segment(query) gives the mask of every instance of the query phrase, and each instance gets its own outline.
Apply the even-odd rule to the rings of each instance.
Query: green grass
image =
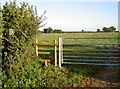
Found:
[[[66,68],[66,71],[63,71],[63,69],[58,70],[59,73],[60,71],[60,74],[55,75],[53,70],[53,72],[47,71],[52,69],[51,66],[48,66],[48,69],[46,70],[49,75],[49,76],[46,77],[50,78],[48,77],[52,75],[49,73],[53,73],[51,78],[53,78],[49,80],[46,80],[49,82],[49,86],[55,87],[53,86],[62,87],[69,85],[76,84],[74,83],[79,83],[82,78],[88,76],[92,76],[96,70],[97,71],[100,68],[104,67],[102,66],[83,65],[63,65],[61,66]],[[65,33],[67,34],[63,33],[59,33],[61,34],[41,34],[37,35],[38,43],[54,43],[54,39],[58,39],[58,37],[118,37],[118,33]],[[78,43],[85,44],[83,43],[90,44],[94,44],[92,43],[98,44],[102,44],[109,43],[107,44],[114,43],[118,44],[118,40],[111,39],[110,41],[110,39],[102,40],[98,39],[100,40],[95,39],[93,40],[94,39],[89,40],[71,39],[66,39],[62,42],[67,43]],[[112,46],[100,46],[99,45],[95,46],[82,47],[74,46],[73,47],[67,46],[63,48],[78,49],[86,49],[84,48],[89,49],[113,49]],[[39,46],[39,50],[42,51],[47,51],[54,52],[54,46]],[[54,59],[54,55],[42,55],[44,54],[38,56],[41,58],[47,58]],[[81,51],[74,51],[77,52],[83,52]],[[53,79],[55,77],[57,77],[57,79]],[[70,52],[74,52],[72,51],[67,51]],[[78,56],[77,53],[76,55]],[[90,55],[93,56],[95,55]],[[52,67],[54,68],[53,65]],[[57,82],[52,82],[55,81]]]
[[[38,43],[54,43],[54,39],[58,39],[60,37],[118,37],[119,35],[119,33],[66,33],[54,34],[50,33],[52,34],[41,34],[36,37],[38,39]],[[118,44],[119,40],[118,42],[118,39],[65,39],[64,38],[63,43],[72,43],[87,44]],[[87,45],[89,46],[63,46],[64,49],[98,49],[96,50],[103,49],[114,49],[112,48],[116,46],[106,45],[97,45],[91,46]],[[42,51],[47,51],[54,52],[54,46],[39,46],[39,50]],[[45,58],[45,57],[53,59],[54,58],[53,56],[55,55],[49,55],[51,56],[47,55],[40,55],[40,56]],[[84,51],[64,51],[67,52],[86,52]],[[108,56],[105,55],[101,55],[106,57]],[[92,52],[95,53],[97,53],[97,51]],[[85,56],[90,56],[89,54]],[[93,56],[95,55],[90,55]]]
[[[63,33],[55,34],[49,33],[51,34],[41,34],[36,37],[37,38],[39,43],[53,43],[54,41],[54,39],[58,39],[58,37],[118,37],[119,33]],[[65,43],[69,43],[78,41],[78,39],[74,40],[66,40]],[[87,41],[89,40],[86,41],[85,39],[83,42],[82,40],[83,44],[85,42],[89,43],[87,42],[93,43],[95,41],[92,40]],[[114,40],[107,40],[107,41],[103,41],[106,42],[106,43],[109,42],[114,42]],[[95,40],[96,43],[97,42],[104,42],[102,41],[104,40]]]

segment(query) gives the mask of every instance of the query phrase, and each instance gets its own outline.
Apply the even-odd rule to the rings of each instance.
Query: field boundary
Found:
[[[80,64],[95,65],[116,65],[120,66],[119,61],[120,63],[120,60],[109,60],[112,59],[120,59],[120,57],[112,56],[114,54],[111,54],[111,51],[113,51],[117,50],[117,52],[120,52],[119,45],[120,47],[120,44],[78,44],[74,43],[70,44],[71,43],[64,44],[63,41],[65,39],[74,39],[72,40],[77,39],[104,39],[102,40],[107,39],[120,39],[120,37],[60,37],[59,40],[59,66],[60,68],[62,64]],[[118,49],[111,49],[106,51],[110,53],[108,53],[110,57],[103,57],[103,54],[101,53],[102,56],[97,57],[93,56],[92,57],[90,56],[68,56],[70,55],[65,56],[64,57],[65,53],[64,51],[67,50],[69,50],[67,49],[64,50],[63,46],[67,46],[65,45],[70,46],[74,46],[78,45],[76,46],[86,45],[90,46],[91,45],[111,45],[118,46]],[[99,58],[103,59],[104,58],[108,60],[88,60],[90,59],[86,60],[85,58],[90,58],[94,59]],[[75,50],[75,49],[69,49],[71,52],[66,52],[68,54],[72,55],[74,52],[71,51]],[[110,62],[108,63],[95,63],[96,62],[100,61],[98,62],[102,61],[100,62]],[[73,62],[77,60],[78,61],[84,61],[85,63],[81,62]],[[88,49],[77,49],[78,50],[90,50]],[[87,62],[85,61],[90,61],[90,62],[92,61],[93,63],[86,63]],[[115,54],[114,52],[115,55],[120,55],[120,53]],[[93,49],[94,51],[97,49]],[[79,54],[81,53],[76,52]],[[106,50],[105,48],[104,50]],[[102,50],[101,52],[103,52]],[[82,59],[79,59],[80,58]],[[111,63],[112,62],[114,63]]]

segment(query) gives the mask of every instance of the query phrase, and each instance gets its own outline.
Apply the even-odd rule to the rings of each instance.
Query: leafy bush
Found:
[[[36,16],[32,6],[31,8],[27,3],[21,3],[21,7],[19,7],[17,6],[15,0],[14,2],[6,3],[3,7],[3,11],[2,9],[3,15],[2,13],[3,19],[3,26],[2,33],[3,31],[2,43],[4,47],[3,48],[2,54],[3,58],[3,67],[2,65],[3,71],[2,75],[3,87],[11,88],[9,89],[16,87],[20,88],[27,87],[31,88],[38,87],[62,87],[67,85],[71,85],[80,81],[80,79],[82,79],[83,74],[87,74],[84,71],[78,72],[78,70],[74,70],[77,72],[75,73],[71,71],[69,72],[65,72],[61,69],[50,64],[47,66],[42,66],[42,62],[38,60],[40,59],[35,56],[35,48],[33,44],[34,43],[33,41],[38,31],[38,29],[44,19],[43,20],[45,12],[41,17]],[[8,29],[14,29],[14,34],[13,34],[10,36],[9,32],[10,30]]]
[[[3,6],[2,13],[3,18],[2,20],[3,24],[2,22],[3,29],[2,30],[3,34],[2,39],[2,45],[4,46],[2,50],[3,64],[2,69],[3,67],[3,87],[25,87],[34,86],[35,84],[36,79],[34,75],[35,71],[38,67],[35,65],[39,65],[41,64],[37,62],[37,58],[35,55],[35,50],[33,45],[33,41],[38,31],[38,29],[43,20],[44,16],[43,15],[40,17],[36,16],[36,12],[34,12],[33,7],[28,5],[27,3],[21,3],[21,7],[18,7],[16,3],[16,1],[8,3],[7,3]],[[10,32],[10,29],[14,29],[14,32],[11,36]]]
[[[25,87],[31,87],[29,88],[38,87],[61,87],[66,84],[72,84],[73,82],[74,81],[78,79],[76,75],[76,77],[72,75],[67,72],[62,72],[62,70],[57,67],[53,67],[55,66],[49,64],[48,66],[42,66],[41,61],[39,61],[37,57],[35,55],[35,50],[33,44],[34,43],[33,41],[37,32],[39,26],[43,20],[41,19],[45,17],[42,15],[39,19],[36,15],[35,17],[36,12],[35,14],[32,6],[31,8],[27,3],[21,3],[21,7],[19,7],[17,6],[15,0],[14,2],[6,3],[3,7],[3,31],[2,29],[3,34],[2,41],[4,46],[2,55],[3,57],[3,73],[2,75],[3,87],[11,88],[18,87],[20,88]],[[14,29],[14,34],[13,34],[10,36],[9,32],[10,30],[8,29]]]

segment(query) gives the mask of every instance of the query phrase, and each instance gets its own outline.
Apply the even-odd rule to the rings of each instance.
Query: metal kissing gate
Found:
[[[68,39],[76,40],[74,39],[79,40],[79,39],[82,40],[86,39],[88,40],[101,39],[103,40],[108,39],[112,39],[113,41],[115,40],[119,40],[120,38],[120,37],[60,37],[59,40],[59,66],[60,68],[62,64],[79,64],[96,65],[116,65],[120,66],[120,45],[119,43],[115,43],[111,42],[108,44],[109,43],[97,44],[93,43],[91,44],[81,43],[83,44],[79,43],[64,43],[65,38],[66,39],[70,40]],[[116,41],[118,42],[120,41]]]

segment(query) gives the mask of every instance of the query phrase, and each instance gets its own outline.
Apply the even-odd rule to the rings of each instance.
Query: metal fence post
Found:
[[[57,66],[57,45],[55,45],[54,48],[54,56],[55,62],[55,66]],[[56,44],[57,43],[55,38],[54,43]]]
[[[62,50],[61,47],[62,43],[61,45],[61,40],[62,38],[57,39],[59,40],[59,66],[61,69],[61,64],[62,57],[61,54],[62,56],[61,51]]]

